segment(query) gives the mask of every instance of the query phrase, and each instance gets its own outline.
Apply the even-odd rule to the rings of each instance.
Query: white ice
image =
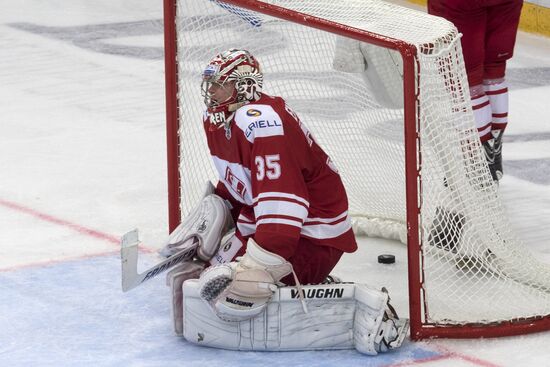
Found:
[[[155,250],[167,232],[166,173],[164,118],[164,77],[161,0],[18,0],[0,0],[0,366],[201,366],[205,365],[338,366],[550,366],[550,332],[501,339],[407,341],[401,350],[372,359],[354,351],[271,353],[231,352],[194,346],[173,335],[169,315],[169,294],[161,276],[126,294],[120,290],[119,236],[137,226],[144,236],[144,249]],[[550,39],[520,33],[509,73],[511,108],[505,151],[505,177],[499,189],[514,227],[529,249],[546,262],[550,260]],[[389,285],[396,303],[406,309],[407,297],[405,247],[397,242],[361,238],[359,252],[345,256],[334,272],[348,280],[367,282],[378,286]],[[378,265],[375,257],[382,252],[394,253],[397,257],[396,265]],[[142,252],[142,268],[158,262],[157,256]]]

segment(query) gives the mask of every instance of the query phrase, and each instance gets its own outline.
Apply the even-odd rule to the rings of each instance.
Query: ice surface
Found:
[[[199,366],[210,365],[237,366],[388,366],[392,365],[467,366],[542,366],[550,364],[550,333],[489,340],[443,340],[406,344],[397,352],[370,359],[354,351],[268,353],[234,352],[196,347],[173,335],[169,315],[169,292],[161,276],[128,293],[121,292],[117,237],[138,226],[149,249],[158,248],[167,231],[166,180],[164,122],[164,86],[162,40],[162,0],[70,0],[0,0],[0,256],[0,366]],[[550,86],[550,40],[521,33],[509,71],[511,112],[504,150],[505,176],[499,188],[516,232],[541,259],[550,263]],[[388,286],[397,309],[407,314],[406,249],[396,242],[361,238],[359,252],[344,256],[334,273],[350,280]],[[394,253],[398,259],[394,265],[379,265],[375,258],[381,253]],[[158,261],[155,255],[142,253],[143,269]]]

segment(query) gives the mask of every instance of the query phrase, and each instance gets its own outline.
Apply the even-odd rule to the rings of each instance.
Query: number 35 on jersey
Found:
[[[274,180],[278,179],[281,175],[280,156],[279,154],[272,154],[274,155],[257,156],[255,157],[256,171],[256,178],[259,182],[266,178],[270,180]]]

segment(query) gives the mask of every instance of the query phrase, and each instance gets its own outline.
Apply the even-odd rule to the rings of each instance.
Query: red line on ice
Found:
[[[425,358],[399,362],[392,364],[383,366],[386,367],[395,367],[416,366],[426,363],[447,360],[458,359],[469,362],[476,366],[483,367],[501,367],[501,366],[491,362],[452,351],[444,347],[440,346],[435,346],[435,349],[443,354]]]
[[[388,365],[384,365],[383,367],[403,367],[408,366],[419,365],[424,363],[428,363],[437,361],[449,359],[450,355],[446,354],[441,354],[443,355],[438,355],[430,357],[420,359],[416,359],[407,361],[400,362]]]
[[[56,224],[68,228],[85,235],[96,238],[105,240],[111,243],[119,245],[120,241],[119,237],[111,235],[65,220],[38,211],[10,201],[0,199],[0,205],[35,217],[44,221]]]
[[[4,268],[0,268],[0,273],[5,272],[9,272],[27,268],[48,266],[72,261],[83,260],[103,256],[118,254],[120,252],[117,250],[108,251],[99,253],[78,256],[74,256],[61,259],[53,260],[46,260],[33,262]]]
[[[79,224],[50,215],[11,201],[5,200],[0,198],[0,206],[22,213],[30,215],[38,219],[64,227],[75,231],[86,236],[106,241],[114,245],[119,246],[120,242],[120,237],[112,235],[93,229],[84,226]],[[104,252],[80,256],[75,256],[58,260],[47,260],[0,269],[0,272],[8,271],[35,266],[41,266],[81,259],[91,258],[97,256],[101,256],[118,252],[116,251],[110,251],[108,252]],[[141,245],[140,250],[151,254],[154,250]]]
[[[447,354],[451,357],[457,358],[472,363],[477,366],[486,367],[500,367],[500,365],[484,360],[474,357],[466,355],[449,350],[446,348],[442,346],[436,346],[437,349],[442,352]]]

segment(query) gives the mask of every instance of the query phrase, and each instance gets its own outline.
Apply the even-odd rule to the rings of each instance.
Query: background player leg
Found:
[[[496,180],[494,149],[494,141],[491,134],[492,114],[490,101],[483,88],[483,79],[486,43],[487,21],[487,11],[482,3],[466,0],[429,0],[428,5],[429,14],[440,16],[452,22],[462,34],[461,42],[470,91],[472,106],[476,125],[492,178]]]
[[[489,96],[492,113],[492,134],[494,138],[494,148],[495,172],[498,180],[503,176],[502,155],[502,144],[503,134],[508,122],[509,103],[508,98],[508,87],[505,79],[506,63],[513,55],[520,15],[523,1],[519,0],[504,1],[487,9],[486,51],[485,55],[483,83],[486,94]]]

